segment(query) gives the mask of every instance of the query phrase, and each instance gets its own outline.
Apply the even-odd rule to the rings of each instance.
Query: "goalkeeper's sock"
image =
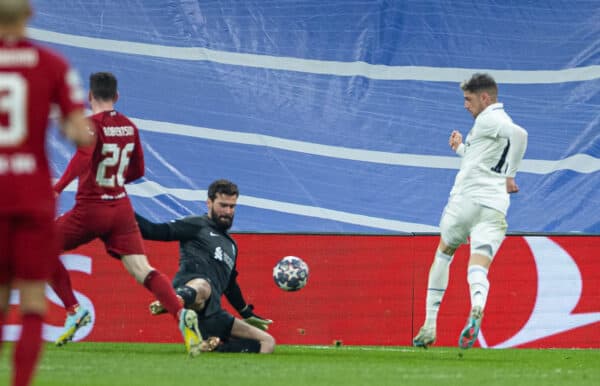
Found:
[[[435,329],[439,310],[444,294],[448,284],[449,276],[449,267],[453,257],[437,250],[430,270],[428,280],[428,285],[426,301],[426,317],[424,327]]]
[[[35,371],[42,345],[42,330],[43,318],[41,314],[30,313],[22,314],[22,331],[18,342],[17,342],[13,356],[13,385],[18,386],[24,386],[29,385]]]
[[[154,294],[157,300],[159,300],[163,307],[179,322],[179,313],[183,308],[183,307],[178,298],[167,277],[161,271],[153,270],[145,277],[143,285]]]
[[[225,342],[224,342],[217,347],[215,351],[219,352],[238,353],[259,353],[261,346],[260,342],[256,340],[243,338],[233,338]]]
[[[78,302],[73,291],[71,282],[69,274],[62,262],[59,261],[55,269],[49,282],[50,285],[54,291],[63,303],[65,309],[70,310],[74,309],[78,304]]]
[[[470,289],[471,307],[480,307],[484,309],[489,291],[488,269],[479,265],[470,265],[468,269],[467,279]]]

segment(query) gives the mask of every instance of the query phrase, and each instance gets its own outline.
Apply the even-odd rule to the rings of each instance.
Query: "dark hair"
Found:
[[[108,101],[115,100],[117,93],[117,79],[112,73],[108,72],[98,72],[90,75],[89,81],[90,85],[90,90],[94,98],[100,100],[104,101]]]
[[[215,201],[217,194],[221,194],[239,196],[239,192],[238,188],[236,184],[230,181],[224,179],[220,179],[211,183],[208,189],[208,199]]]
[[[497,96],[498,88],[496,83],[493,77],[488,74],[484,73],[474,73],[471,78],[462,82],[460,86],[463,91],[474,93],[478,93],[482,91],[485,91],[494,96]]]

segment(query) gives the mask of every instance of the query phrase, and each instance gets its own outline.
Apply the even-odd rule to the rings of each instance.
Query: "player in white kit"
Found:
[[[449,267],[456,249],[470,238],[470,256],[467,275],[472,308],[465,327],[459,336],[459,347],[466,349],[472,347],[477,338],[489,289],[488,273],[489,267],[505,236],[507,227],[505,219],[510,200],[509,194],[518,192],[515,176],[527,146],[527,131],[515,124],[504,110],[503,104],[497,102],[498,89],[495,80],[488,74],[477,73],[460,85],[464,95],[464,106],[476,119],[463,145],[461,134],[457,131],[450,133],[449,146],[462,158],[461,165],[440,222],[441,236],[429,274],[426,301],[426,319],[418,334],[413,340],[414,346],[426,348],[435,342],[437,314],[449,280]]]

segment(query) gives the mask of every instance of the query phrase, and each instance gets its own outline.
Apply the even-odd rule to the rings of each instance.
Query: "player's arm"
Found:
[[[268,330],[269,325],[274,321],[256,315],[253,311],[255,307],[251,304],[247,304],[243,297],[241,289],[237,281],[238,272],[235,268],[231,273],[231,277],[227,287],[224,291],[224,294],[229,302],[238,312],[243,319],[249,324],[263,330]]]
[[[162,241],[188,240],[193,238],[197,235],[199,230],[197,226],[181,220],[176,220],[166,223],[153,223],[137,213],[135,213],[135,217],[142,235],[143,239]]]
[[[506,121],[500,127],[498,133],[499,136],[508,139],[510,144],[506,158],[507,165],[506,176],[506,185],[508,193],[515,193],[519,191],[519,189],[515,181],[515,177],[526,150],[528,141],[528,134],[526,130],[510,121]]]
[[[125,178],[125,183],[131,182],[140,178],[144,175],[145,171],[144,157],[141,143],[139,135],[137,135],[135,140],[135,144],[133,152],[131,155],[130,162],[128,166]]]
[[[53,188],[56,194],[60,194],[65,188],[68,185],[76,178],[82,175],[90,166],[94,148],[94,144],[87,146],[80,146],[70,161],[67,167],[58,181],[55,183]],[[87,132],[89,137],[94,138]]]
[[[54,102],[59,106],[62,118],[61,121],[61,130],[66,137],[78,146],[89,146],[95,141],[94,134],[91,130],[93,126],[85,115],[84,106],[84,100],[85,94],[81,86],[80,78],[76,71],[70,68],[67,62],[62,62],[60,69],[56,72],[61,75],[58,81],[58,88]]]
[[[91,130],[92,126],[85,114],[83,109],[77,109],[70,112],[66,117],[62,119],[61,128],[64,135],[76,145],[79,147],[89,146],[94,143],[95,139],[94,133]]]

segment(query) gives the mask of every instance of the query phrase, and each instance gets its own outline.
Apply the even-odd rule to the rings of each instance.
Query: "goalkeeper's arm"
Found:
[[[274,321],[256,315],[253,311],[255,307],[251,304],[247,304],[244,299],[240,288],[236,278],[238,274],[234,268],[231,275],[231,278],[227,287],[224,292],[225,295],[230,304],[237,310],[240,315],[247,323],[256,327],[262,330],[268,330],[269,325]]]

